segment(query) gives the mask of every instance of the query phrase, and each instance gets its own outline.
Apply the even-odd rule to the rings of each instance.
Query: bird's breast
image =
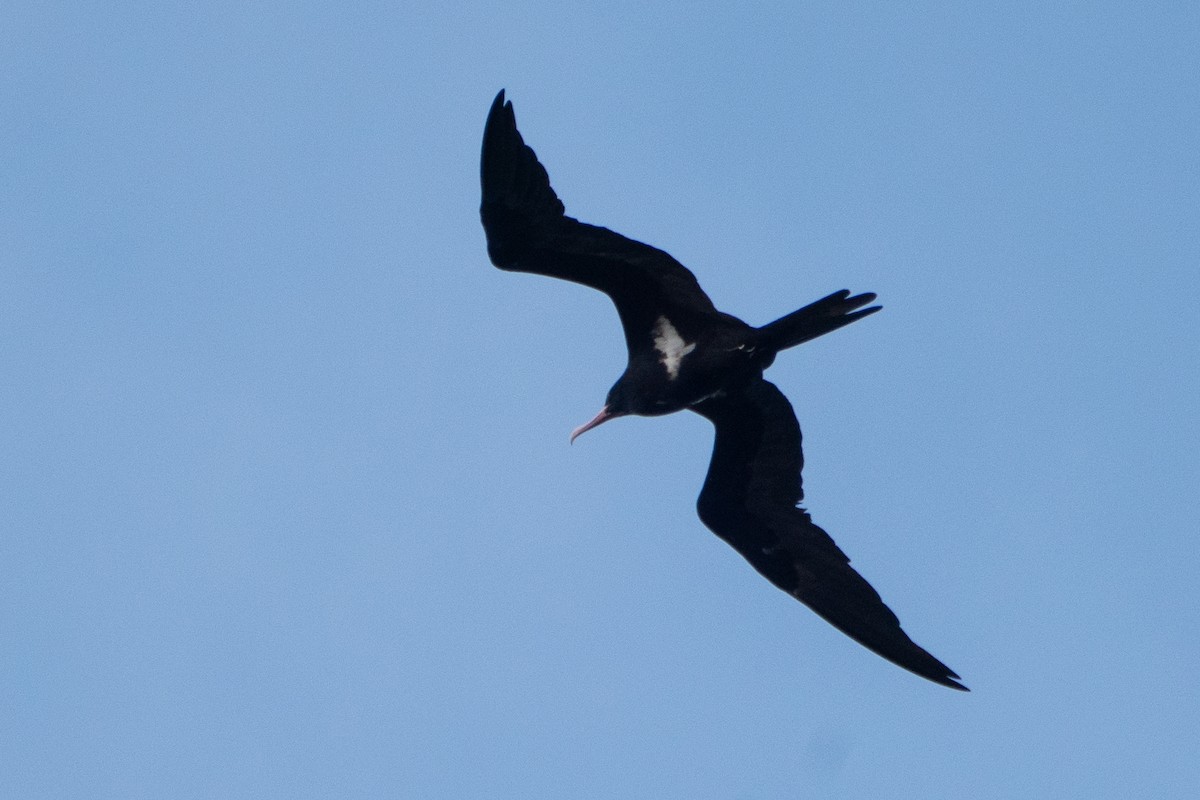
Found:
[[[673,381],[678,379],[684,358],[694,351],[697,343],[686,341],[669,319],[665,316],[659,316],[656,321],[651,333],[654,349],[658,355],[658,361],[666,371],[667,379]]]
[[[634,387],[639,400],[637,413],[652,415],[666,414],[687,408],[728,389],[736,387],[761,374],[762,366],[746,331],[753,331],[742,323],[697,325],[691,320],[674,321],[665,314],[659,314],[649,332],[649,347],[635,351],[626,374],[627,385]]]

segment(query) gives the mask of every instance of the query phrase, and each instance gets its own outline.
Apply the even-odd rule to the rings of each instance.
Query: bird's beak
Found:
[[[592,429],[609,420],[624,414],[611,412],[607,404],[592,420],[577,428],[571,434],[570,441],[573,445],[575,439],[587,431]]]

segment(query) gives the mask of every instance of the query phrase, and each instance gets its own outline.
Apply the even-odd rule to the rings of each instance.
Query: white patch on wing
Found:
[[[671,322],[664,316],[660,316],[656,321],[653,331],[654,346],[660,355],[659,359],[667,371],[669,379],[673,380],[677,378],[681,362],[684,357],[695,349],[695,343],[686,343]]]

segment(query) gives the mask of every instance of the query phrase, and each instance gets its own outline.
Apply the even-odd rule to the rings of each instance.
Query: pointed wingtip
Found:
[[[919,676],[937,684],[960,691],[969,692],[969,688],[960,682],[960,676],[945,664],[915,643],[903,630],[897,627],[894,632],[899,635],[892,637],[892,647],[877,647],[878,643],[870,642],[856,636],[843,628],[843,632],[849,633],[855,639],[885,658]]]
[[[945,687],[965,692],[970,692],[969,688],[962,683],[959,675],[913,642],[900,629],[899,634],[906,639],[910,647],[904,647],[902,652],[877,647],[861,638],[851,635],[857,641],[893,663],[924,679]],[[843,628],[844,633],[850,633]]]
[[[511,101],[506,101],[506,94],[505,89],[501,89],[496,95],[490,108],[485,126],[485,130],[494,128],[498,121],[501,114],[506,110],[511,116],[512,112],[512,106]]]
[[[941,678],[931,678],[935,682],[946,687],[965,692],[971,691],[967,686],[961,683],[958,675],[951,671],[945,676]]]
[[[865,631],[854,631],[823,615],[829,621],[853,639],[884,658],[918,676],[939,685],[965,692],[970,692],[969,688],[961,682],[960,676],[931,654],[912,641],[898,625],[884,641],[861,635]]]
[[[960,676],[943,663],[908,639],[917,652],[920,658],[915,658],[910,654],[909,658],[899,659],[877,650],[879,654],[919,676],[943,686],[965,692],[970,692],[969,688],[960,682]]]
[[[565,214],[563,205],[550,185],[549,177],[533,150],[525,143],[517,127],[513,105],[506,97],[506,91],[502,89],[496,95],[485,123],[480,160],[481,201],[480,213],[488,244],[488,252],[492,262],[502,269],[517,269],[525,248],[529,247],[531,232],[536,225],[553,225]]]
[[[496,199],[511,189],[524,144],[517,129],[511,101],[505,101],[506,92],[502,88],[494,99],[485,122],[480,165],[481,185],[483,192],[483,200]]]

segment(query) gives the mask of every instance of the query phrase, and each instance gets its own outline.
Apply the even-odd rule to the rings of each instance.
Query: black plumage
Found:
[[[790,403],[762,374],[780,352],[879,311],[874,294],[834,293],[759,329],[717,310],[689,270],[661,250],[567,216],[545,170],[518,131],[512,106],[498,93],[485,125],[481,164],[481,216],[491,260],[501,269],[535,273],[577,282],[602,291],[612,299],[621,321],[628,351],[628,367],[611,389],[599,415],[572,433],[572,438],[612,418],[630,414],[655,416],[689,409],[709,419],[715,426],[715,449],[697,506],[700,519],[769,580],[867,648],[924,678],[961,690],[955,673],[911,640],[875,590],[850,566],[848,558],[803,508],[801,432]]]

